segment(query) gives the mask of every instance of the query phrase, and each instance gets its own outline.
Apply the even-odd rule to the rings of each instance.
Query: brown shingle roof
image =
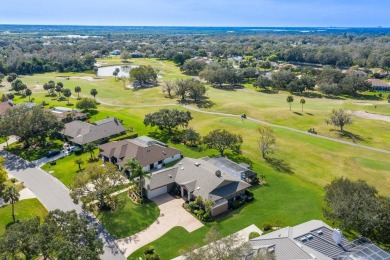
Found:
[[[14,105],[11,105],[13,104],[7,101],[3,102],[1,102],[0,105],[0,116],[6,115],[5,114],[5,112]]]
[[[157,141],[150,139],[148,143],[145,143],[143,137],[138,137],[140,138],[110,142],[99,146],[100,154],[104,156],[109,158],[113,157],[117,158],[117,165],[123,166],[125,162],[129,159],[134,159],[138,160],[141,166],[145,167],[151,164],[174,156],[182,152]]]

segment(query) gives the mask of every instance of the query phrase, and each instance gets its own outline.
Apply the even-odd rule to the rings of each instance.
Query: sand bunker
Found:
[[[105,79],[99,78],[94,78],[90,76],[73,76],[69,77],[61,76],[57,76],[57,78],[60,78],[65,80],[74,79],[81,79],[91,81],[102,81]]]
[[[43,89],[43,85],[37,84],[36,86],[35,84],[35,89],[38,90],[42,90]]]
[[[390,122],[390,116],[383,115],[370,113],[363,111],[346,111],[349,113],[355,116],[362,118],[374,120],[379,120],[383,121]]]

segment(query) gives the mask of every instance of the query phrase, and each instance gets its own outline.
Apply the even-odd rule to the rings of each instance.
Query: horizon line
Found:
[[[86,24],[32,24],[22,23],[18,24],[12,23],[13,24],[0,23],[0,26],[58,26],[74,26],[79,27],[83,26],[98,27],[96,26],[103,27],[176,27],[183,28],[187,27],[202,28],[323,28],[354,29],[390,29],[390,27],[376,26],[306,26],[260,26],[256,25],[252,26],[248,25],[243,26],[237,25],[228,25],[224,26],[212,25],[104,25],[98,24],[94,25]]]

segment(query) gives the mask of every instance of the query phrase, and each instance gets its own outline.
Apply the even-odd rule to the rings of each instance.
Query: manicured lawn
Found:
[[[22,220],[32,218],[39,216],[42,220],[48,212],[44,207],[39,201],[40,200],[33,198],[35,199],[28,199],[20,201],[15,204],[15,215],[17,220]],[[0,208],[0,235],[4,233],[7,225],[12,223],[12,212],[11,207],[12,206],[8,205]]]
[[[0,136],[0,144],[5,143],[8,139],[8,137],[2,136]]]
[[[85,153],[81,155],[77,155],[73,154],[66,156],[55,161],[56,163],[54,166],[49,163],[42,166],[42,169],[48,172],[52,171],[52,175],[60,180],[63,184],[69,188],[73,182],[75,177],[79,171],[78,165],[74,161],[81,158],[84,162],[81,166],[81,169],[83,169],[87,166],[90,155],[89,153]],[[95,156],[99,155],[98,154],[98,149],[95,150]]]
[[[120,200],[120,206],[118,210],[112,211],[102,211],[96,214],[100,221],[115,239],[127,237],[131,235],[135,234],[145,229],[149,226],[158,218],[159,214],[159,210],[157,206],[154,202],[150,202],[146,204],[142,204],[138,205],[132,202],[127,196],[127,191],[117,196]]]
[[[32,161],[45,157],[47,153],[51,150],[62,150],[62,145],[63,145],[62,141],[58,140],[52,140],[54,141],[50,141],[51,145],[46,147],[40,148],[42,147],[37,147],[33,149],[32,148],[26,149],[23,148],[23,144],[18,142],[16,143],[10,144],[8,148],[5,149],[8,150],[8,151],[25,159],[29,161]]]

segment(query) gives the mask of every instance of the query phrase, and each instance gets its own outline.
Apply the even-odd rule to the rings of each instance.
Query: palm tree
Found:
[[[67,102],[69,106],[69,99],[72,94],[70,89],[68,88],[66,89],[65,89],[62,91],[64,96],[67,98]]]
[[[76,162],[74,163],[78,165],[79,171],[83,170],[81,168],[81,164],[85,163],[84,162],[80,157],[79,159],[77,159],[73,162]]]
[[[142,199],[143,197],[143,187],[144,179],[146,178],[150,178],[149,173],[142,170],[142,167],[136,159],[129,159],[131,160],[127,160],[124,165],[122,170],[124,173],[128,172],[129,174],[129,179],[134,181],[134,180],[138,178],[138,184],[140,191],[140,195]]]
[[[289,104],[290,106],[290,112],[291,110],[291,104],[294,100],[293,95],[292,97],[291,95],[287,97],[286,100]]]
[[[15,222],[15,218],[14,207],[15,202],[19,201],[19,199],[20,195],[18,190],[15,187],[11,186],[7,186],[4,190],[2,194],[4,202],[7,203],[11,203],[12,207],[12,214],[13,222]]]
[[[29,100],[29,102],[32,100],[30,99],[32,94],[32,90],[28,88],[25,90],[25,95],[28,96]]]
[[[92,159],[94,156],[94,151],[96,148],[96,147],[95,143],[90,142],[92,143],[87,143],[84,148],[85,151],[90,153]]]
[[[78,99],[79,100],[80,99],[79,94],[81,91],[81,87],[80,86],[76,86],[74,91],[78,94],[77,100]]]
[[[95,100],[96,98],[96,94],[97,96],[98,92],[96,89],[91,89],[90,93],[94,98]]]
[[[300,101],[300,102],[302,106],[302,112],[303,110],[303,106],[305,103],[305,99],[302,98]]]

